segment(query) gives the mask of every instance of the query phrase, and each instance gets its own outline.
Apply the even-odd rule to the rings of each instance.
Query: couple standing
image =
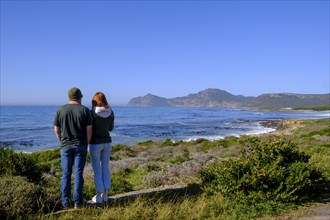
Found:
[[[87,153],[87,147],[89,143],[91,160],[94,176],[94,182],[96,190],[96,194],[91,201],[97,203],[108,202],[108,191],[111,186],[109,166],[110,155],[112,150],[110,132],[114,126],[114,114],[109,105],[104,94],[97,91],[92,100],[92,111],[80,104],[83,96],[80,89],[74,87],[68,91],[69,103],[59,108],[56,113],[54,121],[54,131],[56,136],[61,143],[61,147],[60,151],[61,155],[62,177],[61,182],[61,203],[64,208],[68,208],[70,204],[71,192],[71,181],[72,167],[74,167],[74,191],[73,195],[74,201],[74,207],[77,208],[84,205],[83,190],[84,179],[83,174]]]

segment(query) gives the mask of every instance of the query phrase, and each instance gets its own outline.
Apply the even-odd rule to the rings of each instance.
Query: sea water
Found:
[[[245,134],[255,134],[273,131],[275,128],[268,128],[261,126],[260,121],[279,119],[329,118],[329,113],[309,112],[287,112],[257,111],[237,109],[217,108],[199,108],[149,107],[137,107],[115,106],[113,108],[115,115],[115,125],[114,130],[110,133],[114,144],[125,144],[130,145],[149,140],[165,140],[167,137],[174,141],[179,140],[187,141],[202,138],[210,140],[214,140],[223,138],[227,136],[237,136]],[[13,147],[15,151],[31,152],[55,148],[60,146],[59,142],[56,138],[53,131],[53,124],[55,113],[59,106],[0,106],[0,146]]]

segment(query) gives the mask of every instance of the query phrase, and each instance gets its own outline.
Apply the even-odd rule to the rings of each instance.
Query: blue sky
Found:
[[[1,1],[1,105],[15,104],[28,105],[60,105],[67,102],[67,91],[72,87],[79,87],[84,95],[83,104],[89,105],[93,94],[98,91],[104,92],[112,105],[125,105],[131,98],[149,93],[168,98],[183,96],[209,88],[217,88],[225,90],[235,95],[256,96],[266,93],[274,93],[285,92],[310,94],[329,93],[329,1],[295,1],[290,1]]]

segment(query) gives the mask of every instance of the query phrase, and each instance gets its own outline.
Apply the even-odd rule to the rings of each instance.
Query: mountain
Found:
[[[129,106],[161,106],[184,107],[207,107],[205,106],[212,107],[238,107],[254,99],[254,97],[246,97],[239,95],[233,95],[225,90],[215,89],[207,89],[202,91],[195,94],[189,94],[188,96],[180,97],[169,99],[164,98],[150,94],[148,94],[142,97],[138,97],[131,99],[128,103]]]
[[[277,93],[265,94],[255,97],[250,97],[239,95],[234,95],[224,90],[216,89],[207,89],[194,94],[190,94],[186,96],[168,99],[154,95],[148,94],[142,97],[141,96],[131,99],[128,103],[129,106],[159,106],[182,107],[222,107],[237,108],[241,107],[264,108],[274,108],[279,107],[283,108],[288,107],[307,106],[330,105],[330,94],[305,94],[283,93]]]
[[[150,94],[148,94],[142,97],[141,96],[131,99],[128,103],[129,106],[170,106],[169,101],[168,99],[157,96]]]
[[[246,97],[239,95],[233,95],[230,93],[224,90],[216,89],[207,89],[202,91],[195,94],[189,94],[188,96],[175,98],[169,100],[171,106],[182,107],[190,107],[188,106],[197,107],[206,107],[204,106],[213,107],[237,107],[242,105],[243,104],[248,102],[254,98],[252,97]]]
[[[326,105],[330,105],[330,94],[304,94],[284,93],[273,93],[269,94],[264,94],[257,97],[246,105],[248,107],[269,108],[278,107],[292,107],[309,106]]]

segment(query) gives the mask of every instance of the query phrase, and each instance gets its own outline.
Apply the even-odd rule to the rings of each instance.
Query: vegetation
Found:
[[[293,110],[306,110],[321,111],[329,111],[330,109],[330,104],[325,104],[327,105],[311,106],[306,106],[294,107]]]
[[[240,206],[240,208],[246,210],[243,215],[255,218],[266,212],[272,214],[276,214],[277,210],[274,205],[284,207],[296,203],[300,203],[306,200],[320,195],[320,193],[327,191],[329,182],[318,169],[308,164],[309,157],[305,152],[300,152],[296,144],[290,141],[277,140],[273,141],[261,141],[255,138],[241,140],[245,146],[245,148],[240,157],[227,159],[213,164],[201,172],[201,176],[204,189],[210,194],[215,194],[220,193],[234,202],[234,206]]]
[[[252,219],[273,216],[278,216],[291,210],[295,207],[317,200],[322,193],[329,192],[330,170],[330,119],[316,119],[314,120],[291,120],[278,123],[280,129],[277,133],[254,136],[230,137],[215,141],[210,141],[203,139],[189,142],[166,140],[161,142],[145,141],[134,146],[114,145],[111,157],[111,170],[112,188],[109,194],[111,195],[169,185],[179,185],[194,184],[196,188],[188,188],[184,193],[164,194],[148,197],[143,197],[121,203],[114,203],[110,206],[98,207],[88,207],[72,212],[55,213],[60,209],[60,187],[61,170],[59,149],[39,152],[30,154],[16,153],[11,149],[0,147],[0,218],[54,218],[67,219],[83,218],[102,219]],[[85,178],[84,193],[86,199],[91,199],[95,193],[92,168],[88,161],[84,173]]]
[[[42,172],[39,167],[38,168],[37,161],[33,159],[35,158],[30,157],[25,154],[21,153],[15,153],[14,150],[9,148],[5,149],[4,147],[0,147],[0,174],[4,175],[17,176],[23,176],[27,178],[32,182],[36,182],[40,180]]]
[[[0,188],[3,190],[0,190],[0,216],[2,219],[6,217],[14,218],[15,217],[31,214],[37,211],[41,208],[41,200],[40,202],[41,194],[41,189],[37,184],[29,182],[26,177],[18,176],[3,176],[0,180]]]

